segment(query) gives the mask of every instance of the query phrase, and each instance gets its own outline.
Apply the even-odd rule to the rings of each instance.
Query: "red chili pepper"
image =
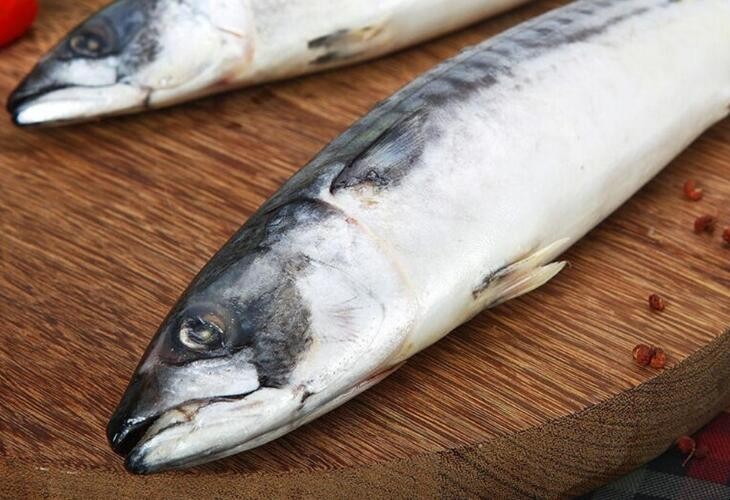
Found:
[[[25,33],[31,25],[35,19],[38,11],[38,5],[37,0],[0,0],[0,46],[7,45]]]

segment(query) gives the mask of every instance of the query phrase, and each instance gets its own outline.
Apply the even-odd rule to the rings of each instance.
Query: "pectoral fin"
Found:
[[[561,261],[547,264],[545,263],[567,246],[567,239],[561,239],[547,246],[532,252],[527,256],[497,270],[491,273],[484,278],[478,287],[473,290],[472,294],[479,303],[479,309],[491,307],[529,292],[546,283],[564,268],[566,261]]]
[[[310,62],[310,64],[319,65],[326,65],[339,62],[356,57],[358,57],[365,53],[376,44],[373,40],[377,37],[382,37],[385,28],[384,23],[377,23],[360,28],[346,29],[340,29],[325,35],[312,39],[308,41],[308,48],[319,55]]]
[[[401,120],[385,130],[381,135],[340,172],[332,182],[330,190],[333,194],[341,190],[365,185],[369,185],[376,188],[382,188],[398,182],[417,164],[420,157],[423,152],[426,139],[424,131],[428,117],[424,111],[417,111]]]

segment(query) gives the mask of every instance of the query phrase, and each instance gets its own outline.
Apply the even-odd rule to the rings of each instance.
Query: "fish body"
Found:
[[[520,25],[437,66],[384,101],[325,148],[266,202],[206,265],[170,313],[150,345],[108,429],[113,448],[127,454],[126,467],[137,473],[198,464],[258,446],[313,419],[376,383],[418,351],[431,344],[480,311],[531,290],[553,277],[564,265],[552,260],[619,206],[710,125],[728,115],[730,103],[730,3],[726,0],[581,0]]]
[[[521,3],[525,0],[312,0],[117,0],[81,24],[45,56],[9,98],[8,108],[18,126],[76,121],[167,106],[221,91],[328,69],[369,59],[448,32]]]

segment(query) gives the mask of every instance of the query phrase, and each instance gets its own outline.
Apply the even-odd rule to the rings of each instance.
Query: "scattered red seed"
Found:
[[[684,183],[683,190],[685,195],[688,199],[693,201],[697,201],[701,199],[703,195],[703,189],[696,187],[696,181],[689,179]]]
[[[676,446],[682,453],[687,454],[692,453],[696,448],[696,444],[695,440],[691,437],[686,435],[683,435],[678,438],[676,442]]]
[[[708,447],[706,445],[698,444],[696,448],[694,455],[694,457],[700,459],[704,458],[708,455],[709,451]]]
[[[658,311],[663,311],[666,306],[666,302],[662,297],[657,294],[651,294],[648,299],[649,305],[651,309]]]
[[[722,237],[722,238],[726,244],[730,245],[730,227],[726,227],[723,232]]]
[[[651,358],[650,363],[651,368],[657,369],[661,369],[665,367],[666,363],[666,355],[664,351],[660,348],[656,348],[654,354]]]
[[[645,347],[649,347],[644,344],[637,344],[634,348],[632,352],[632,355],[635,360],[638,358],[638,353]]]
[[[639,366],[650,366],[655,369],[661,369],[665,367],[667,359],[666,353],[662,349],[645,344],[639,344],[634,347],[632,354],[634,359]]]
[[[645,366],[649,365],[655,353],[655,349],[645,344],[637,344],[633,350],[633,357],[637,364],[641,366]]]
[[[704,215],[697,218],[694,223],[694,232],[697,233],[708,232],[710,233],[714,231],[717,220],[715,216],[709,215]]]
[[[677,447],[682,453],[687,455],[685,459],[682,464],[683,467],[694,457],[698,450],[697,443],[692,437],[684,435],[677,439],[676,444]],[[706,456],[707,452],[706,447],[702,451],[702,457]]]

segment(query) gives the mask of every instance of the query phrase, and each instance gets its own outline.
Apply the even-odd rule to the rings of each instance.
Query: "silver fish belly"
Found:
[[[285,78],[363,61],[451,31],[519,4],[525,0],[117,0],[78,26],[44,57],[8,99],[8,109],[17,125],[66,123],[166,106],[234,88]]]
[[[132,472],[146,473],[198,464],[261,445],[321,415],[382,379],[416,352],[428,346],[483,309],[534,289],[558,273],[564,263],[551,261],[627,199],[704,130],[730,112],[730,3],[726,0],[582,0],[539,17],[464,52],[418,78],[378,106],[329,145],[264,204],[199,273],[154,337],[109,425],[108,438]]]

